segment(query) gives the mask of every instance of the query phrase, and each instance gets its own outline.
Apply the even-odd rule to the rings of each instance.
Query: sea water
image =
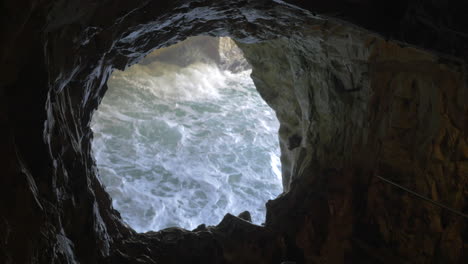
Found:
[[[101,180],[113,200],[113,205],[121,214],[125,222],[139,232],[174,227],[193,229],[201,224],[217,225],[226,213],[238,214],[246,210],[250,212],[254,223],[261,224],[265,219],[265,203],[282,192],[279,154],[278,131],[279,125],[275,114],[259,95],[250,77],[250,71],[236,73],[220,70],[216,65],[207,63],[194,63],[186,68],[160,64],[156,71],[137,65],[131,67],[130,71],[115,72],[108,82],[109,88],[102,102],[93,117],[92,126],[94,133],[93,149]]]

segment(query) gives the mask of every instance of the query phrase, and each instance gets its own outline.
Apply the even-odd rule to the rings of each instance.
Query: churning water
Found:
[[[253,223],[260,224],[264,222],[266,201],[275,197],[282,192],[279,155],[278,132],[279,125],[274,113],[259,96],[250,77],[250,70],[235,74],[220,70],[215,64],[195,63],[187,67],[161,65],[155,70],[148,70],[146,66],[135,65],[125,72],[115,72],[108,82],[109,89],[93,119],[92,128],[94,132],[93,148],[101,179],[113,200],[113,205],[121,214],[124,220],[137,231],[142,232],[176,226],[191,230],[200,224],[217,225],[226,213],[238,214],[246,210],[251,211]]]

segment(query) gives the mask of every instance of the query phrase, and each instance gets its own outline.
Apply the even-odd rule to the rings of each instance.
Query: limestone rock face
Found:
[[[442,64],[439,58],[429,53],[387,42],[381,39],[349,29],[334,27],[336,35],[328,35],[326,27],[316,31],[312,30],[298,39],[293,38],[268,41],[261,44],[240,44],[254,70],[252,76],[258,90],[277,113],[281,124],[280,131],[283,171],[286,194],[268,204],[267,227],[285,232],[303,252],[306,263],[326,262],[343,263],[350,259],[360,263],[413,262],[417,263],[446,262],[456,263],[466,258],[466,219],[418,198],[381,180],[378,175],[462,212],[467,210],[466,184],[447,179],[466,179],[462,171],[466,160],[464,153],[466,134],[462,132],[468,125],[467,105],[468,91],[465,85],[464,74],[457,65]]]
[[[250,69],[251,67],[247,61],[244,57],[242,50],[238,47],[234,41],[228,37],[219,37],[219,43],[218,48],[220,56],[220,64],[222,69],[228,70],[232,72],[239,72]]]
[[[388,2],[382,6],[371,1],[216,1],[212,0],[95,2],[89,1],[21,1],[6,0],[0,9],[2,44],[0,48],[0,123],[0,166],[0,263],[280,263],[284,261],[305,263],[468,263],[468,220],[414,196],[378,178],[382,177],[467,215],[468,209],[468,144],[467,29],[463,25],[466,13],[462,6],[443,2],[407,1]],[[256,226],[228,214],[218,226],[189,231],[176,228],[139,234],[124,224],[99,180],[91,149],[92,132],[89,126],[92,114],[105,94],[107,78],[114,69],[122,70],[136,63],[153,50],[170,46],[188,37],[197,35],[228,36],[233,37],[252,67],[252,77],[262,97],[276,112],[281,124],[279,133],[282,155],[284,194],[267,204],[267,220],[265,226]],[[214,43],[230,51],[212,57],[220,62],[238,57],[239,51],[231,52],[231,42]]]
[[[217,38],[206,36],[195,36],[187,38],[183,41],[167,47],[155,50],[144,57],[138,64],[147,66],[151,64],[160,65],[161,64],[173,64],[180,67],[185,67],[194,63],[201,63],[216,64],[220,69],[234,72],[238,72],[250,69],[250,66],[244,57],[243,53],[232,39],[228,37],[221,37]]]
[[[168,47],[157,49],[150,53],[138,63],[144,65],[156,62],[175,64],[180,67],[185,67],[191,64],[199,62],[210,63],[215,63],[219,64],[221,60],[220,57],[220,48],[219,39],[206,36],[193,36],[195,37],[190,37],[181,42],[175,44]]]

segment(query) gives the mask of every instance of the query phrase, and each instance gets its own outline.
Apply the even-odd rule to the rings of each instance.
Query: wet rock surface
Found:
[[[325,4],[290,0],[303,9],[278,1],[144,1],[90,2],[6,1],[0,10],[2,30],[0,96],[0,155],[2,173],[0,183],[0,263],[280,263],[285,260],[301,263],[466,263],[468,259],[468,223],[466,219],[423,201],[380,180],[376,176],[385,177],[414,191],[466,214],[468,209],[468,89],[466,85],[466,28],[461,27],[464,16],[463,7],[450,4],[397,1],[384,16],[382,9],[369,1],[329,1]],[[167,46],[194,35],[232,36],[253,68],[252,77],[261,95],[276,112],[281,124],[280,135],[285,193],[267,204],[268,211],[265,226],[257,226],[228,214],[219,225],[189,231],[175,228],[138,234],[124,224],[99,181],[91,150],[92,131],[89,126],[92,114],[107,90],[106,81],[114,68],[122,70],[155,49]]]

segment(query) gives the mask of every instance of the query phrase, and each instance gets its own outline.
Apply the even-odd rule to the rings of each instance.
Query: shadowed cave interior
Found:
[[[88,1],[19,1],[6,0],[0,9],[2,40],[1,48],[0,117],[4,129],[0,130],[0,152],[2,172],[0,185],[0,263],[280,263],[288,261],[301,263],[468,263],[468,223],[463,216],[468,210],[468,145],[467,30],[464,26],[466,7],[451,1],[416,1],[376,2],[363,0],[318,2],[296,0],[276,1],[213,1],[209,0],[92,2]],[[98,178],[92,147],[91,118],[106,94],[111,73],[116,70],[122,71],[141,61],[151,51],[172,45],[192,36],[232,37],[252,68],[251,77],[259,94],[275,112],[279,122],[279,141],[283,194],[267,203],[265,226],[254,225],[228,213],[216,226],[201,226],[193,231],[177,228],[139,233],[125,224]],[[422,196],[426,201],[381,179],[388,179]],[[434,201],[462,214],[437,206]]]

